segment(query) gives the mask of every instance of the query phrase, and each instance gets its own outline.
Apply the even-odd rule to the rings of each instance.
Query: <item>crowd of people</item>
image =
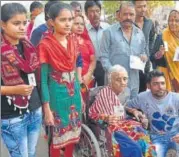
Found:
[[[1,6],[1,135],[11,157],[34,157],[36,154],[36,147],[42,124],[44,122],[46,126],[52,126],[52,142],[50,155],[53,157],[65,156],[63,157],[72,157],[74,152],[75,144],[79,142],[81,130],[82,114],[85,102],[85,98],[81,90],[82,85],[92,88],[99,86],[104,86],[96,96],[95,100],[89,110],[89,117],[98,123],[104,122],[108,124],[108,128],[113,134],[120,148],[121,156],[126,157],[166,157],[169,150],[174,150],[175,155],[179,149],[179,36],[179,11],[175,9],[170,12],[168,19],[168,26],[163,30],[161,34],[157,34],[152,20],[146,17],[147,9],[147,1],[127,1],[122,3],[116,13],[117,22],[111,25],[100,20],[102,7],[101,2],[91,0],[84,3],[84,18],[81,4],[77,1],[73,1],[69,4],[63,2],[51,0],[44,5],[36,0],[30,6],[30,21],[27,26],[27,11],[23,5],[19,3],[7,3]],[[126,143],[130,151],[125,151]],[[134,139],[134,133],[138,138]],[[123,128],[127,124],[128,128]]]

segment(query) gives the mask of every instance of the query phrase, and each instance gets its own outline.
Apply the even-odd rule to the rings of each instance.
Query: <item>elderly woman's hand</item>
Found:
[[[109,124],[110,125],[116,125],[119,121],[124,119],[124,117],[122,117],[115,115],[109,115],[107,121]]]

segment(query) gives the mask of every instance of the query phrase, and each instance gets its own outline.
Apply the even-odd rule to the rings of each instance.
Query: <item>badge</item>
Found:
[[[165,40],[164,42],[164,47],[166,52],[168,52],[168,44]]]
[[[174,61],[179,61],[179,47],[177,47],[175,53],[173,60]]]
[[[124,106],[120,105],[121,106],[114,106],[114,114],[118,116],[124,116],[125,115]]]
[[[36,85],[36,81],[35,74],[33,73],[29,74],[28,73],[28,77],[29,85],[36,86],[38,85]]]

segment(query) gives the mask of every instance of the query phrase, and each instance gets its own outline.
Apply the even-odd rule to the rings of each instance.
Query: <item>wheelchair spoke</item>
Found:
[[[82,132],[79,143],[76,145],[76,151],[75,149],[76,156],[74,157],[96,157],[96,154],[93,143],[91,140],[91,138],[89,137],[90,136],[85,133],[87,132]]]

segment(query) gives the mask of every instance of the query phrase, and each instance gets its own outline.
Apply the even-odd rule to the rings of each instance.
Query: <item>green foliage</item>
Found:
[[[171,7],[175,6],[175,2],[173,1],[148,1],[148,15],[151,16],[154,9],[160,7],[165,7],[166,6]]]
[[[115,21],[116,17],[116,10],[118,10],[120,5],[120,1],[104,1],[103,4],[104,11],[106,18],[106,19],[109,23],[113,23]]]
[[[147,4],[148,2],[148,7],[151,8],[156,8],[160,6],[174,6],[175,4],[175,2],[173,1],[148,1]]]
[[[116,10],[118,10],[120,5],[122,1],[121,0],[117,0],[115,1],[103,1],[103,5],[104,11],[106,18],[106,19],[109,23],[113,23],[115,21],[116,17]],[[174,1],[150,1],[146,2],[148,3],[148,14],[149,18],[151,16],[154,9],[158,7],[163,6],[161,7],[166,6],[172,7],[176,4],[175,3]]]

